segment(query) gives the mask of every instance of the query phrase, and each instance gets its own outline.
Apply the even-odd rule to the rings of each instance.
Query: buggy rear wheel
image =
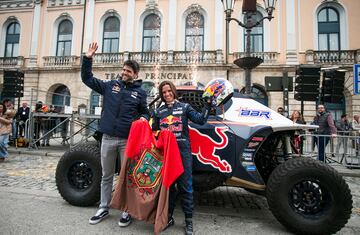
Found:
[[[352,198],[349,187],[341,176],[332,168],[321,162],[306,158],[296,158],[287,161],[276,168],[270,176],[267,186],[267,197],[269,208],[277,219],[281,223],[288,229],[297,234],[330,234],[335,233],[341,229],[347,222],[350,217],[352,208]]]

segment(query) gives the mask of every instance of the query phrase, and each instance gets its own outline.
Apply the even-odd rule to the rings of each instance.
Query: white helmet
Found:
[[[206,84],[203,95],[204,98],[211,97],[215,98],[214,99],[214,103],[217,106],[221,105],[225,103],[232,97],[234,90],[232,85],[229,81],[222,78],[215,78]]]

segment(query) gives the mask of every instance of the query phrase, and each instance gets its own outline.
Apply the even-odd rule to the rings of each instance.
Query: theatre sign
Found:
[[[162,72],[158,73],[152,72],[146,72],[144,78],[141,74],[140,77],[144,80],[172,80],[172,81],[176,80],[176,81],[180,80],[185,81],[189,81],[193,79],[192,74],[193,73],[187,72],[189,73],[175,72]],[[120,73],[105,73],[104,76],[105,79],[108,80],[120,79],[121,77]]]

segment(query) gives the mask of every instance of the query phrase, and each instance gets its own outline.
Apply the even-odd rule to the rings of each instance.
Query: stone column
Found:
[[[214,1],[215,7],[215,15],[214,19],[215,23],[215,49],[223,49],[223,45],[225,37],[225,34],[223,26],[224,22],[225,22],[224,13],[223,7],[221,1],[216,0]]]
[[[135,0],[128,0],[127,16],[126,33],[126,37],[125,50],[128,51],[135,51],[133,50],[134,32],[134,25],[135,5]]]
[[[168,50],[170,50],[174,51],[176,48],[175,49],[176,43],[176,27],[177,23],[176,22],[177,4],[177,0],[169,0],[169,11],[168,16],[169,20],[168,25]]]
[[[287,0],[286,3],[286,64],[298,64],[297,51],[296,31],[295,16],[295,0]]]
[[[41,9],[41,1],[39,0],[35,0],[34,3],[33,22],[32,27],[30,52],[29,61],[29,67],[37,67],[38,51],[39,36],[40,30]]]
[[[93,28],[94,18],[95,4],[95,0],[84,0],[87,1],[87,9],[85,9],[86,13],[85,20],[85,29],[84,36],[83,51],[87,51],[88,47],[88,46],[93,40]]]

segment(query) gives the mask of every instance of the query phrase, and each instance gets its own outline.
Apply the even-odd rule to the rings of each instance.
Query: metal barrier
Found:
[[[358,131],[350,131],[346,132],[338,132],[336,136],[326,135],[322,135],[310,133],[300,135],[300,137],[303,141],[302,157],[303,156],[316,158],[329,164],[341,164],[349,168],[360,168],[360,136]]]
[[[70,147],[74,147],[83,142],[88,140],[94,134],[97,129],[97,125],[93,125],[100,119],[100,115],[89,115],[69,114],[47,113],[42,113],[32,112],[29,119],[26,123],[25,134],[29,141],[29,147],[37,148],[40,146],[50,146],[50,140],[57,140],[58,143],[64,145],[69,143]]]

